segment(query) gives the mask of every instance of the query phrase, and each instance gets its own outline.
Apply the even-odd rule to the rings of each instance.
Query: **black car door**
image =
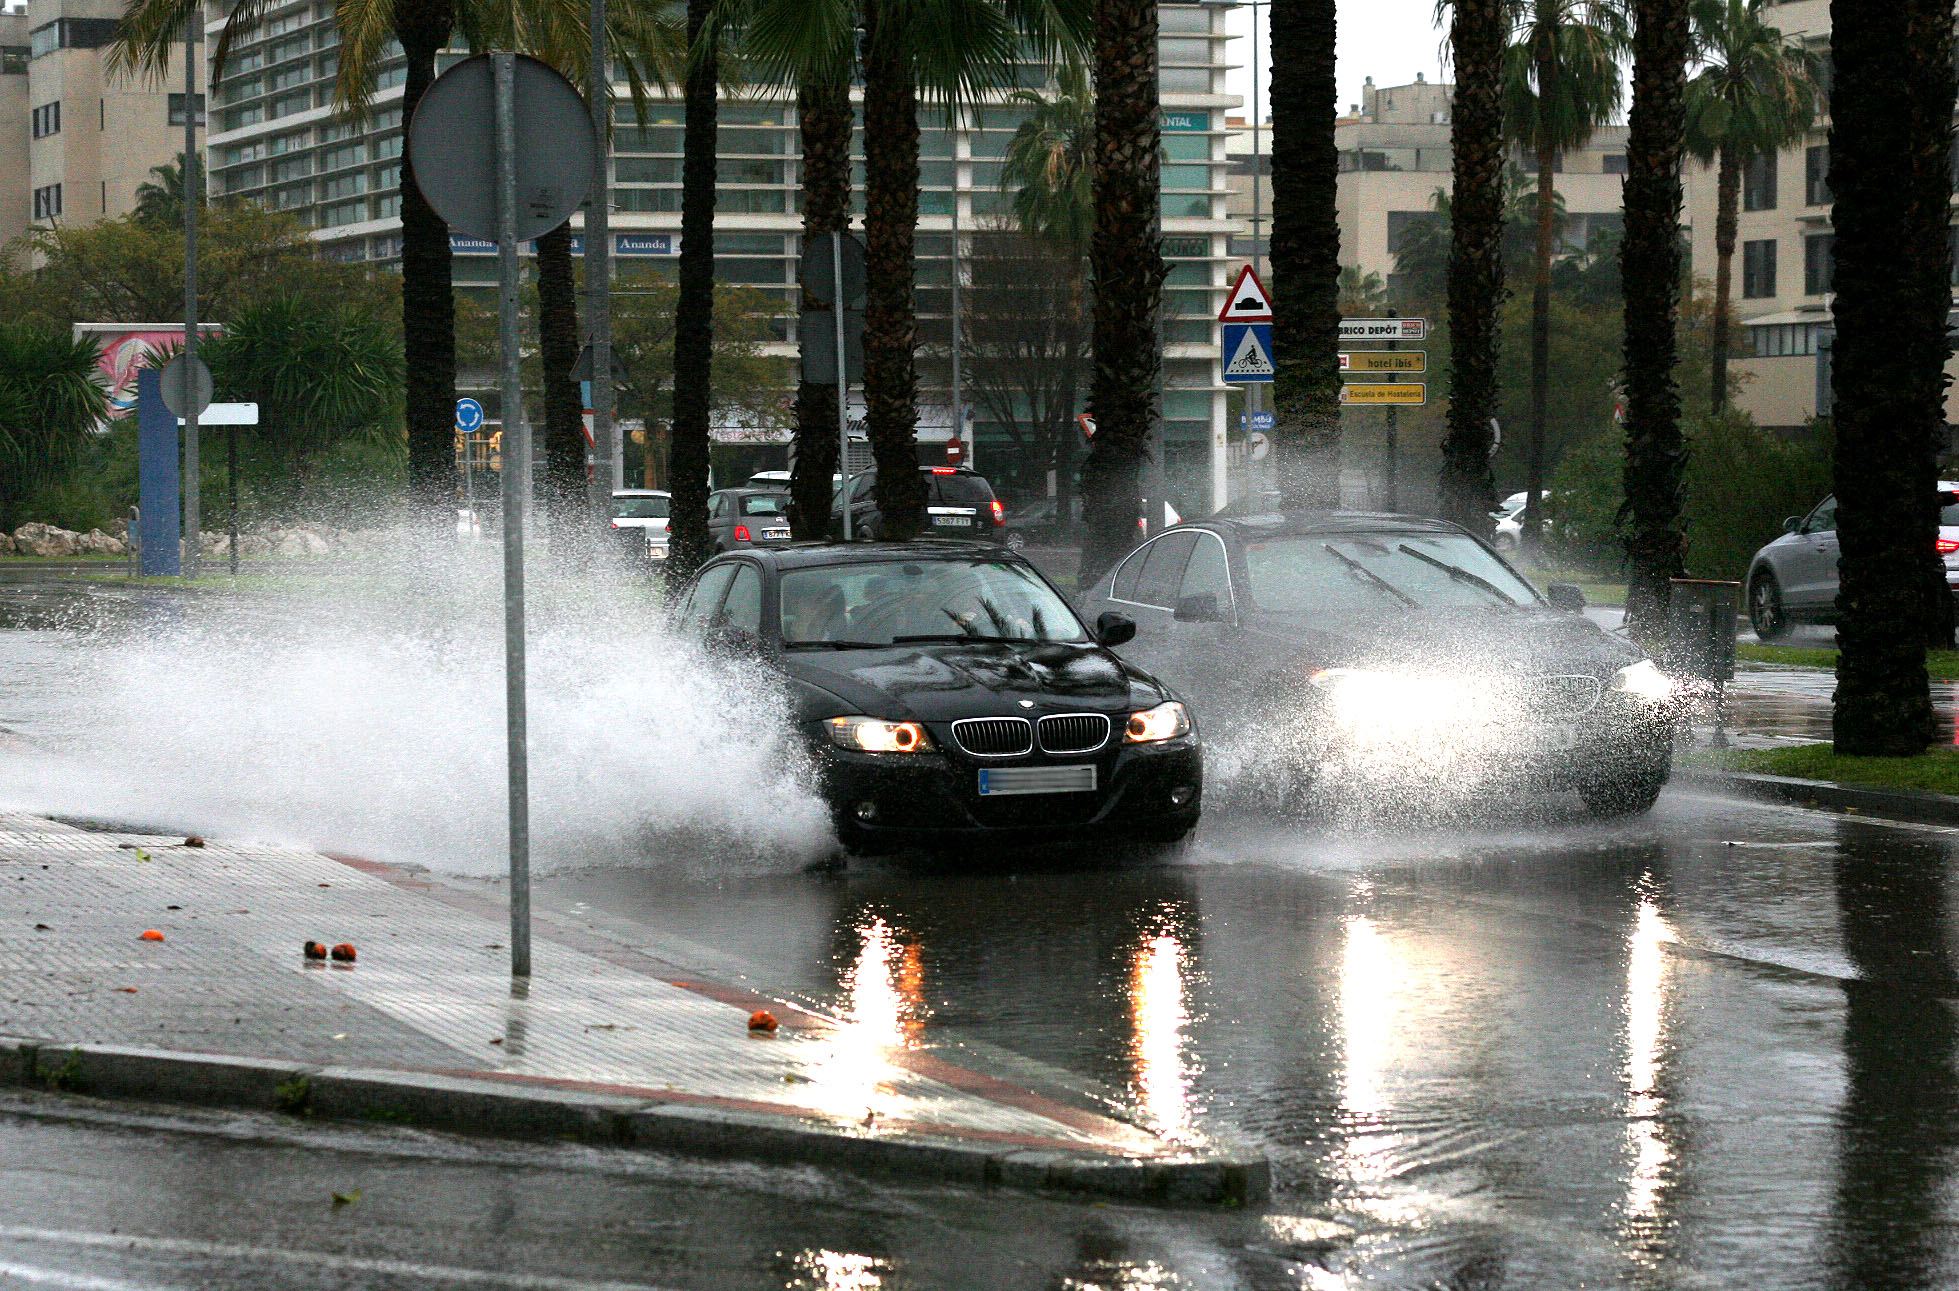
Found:
[[[1132,553],[1118,569],[1111,588],[1111,608],[1136,620],[1137,636],[1119,652],[1174,687],[1175,679],[1162,673],[1171,663],[1171,628],[1176,596],[1196,538],[1195,531],[1179,530],[1155,538]]]
[[[1237,706],[1248,686],[1242,659],[1238,659],[1237,609],[1226,544],[1217,533],[1197,529],[1172,602],[1173,612],[1159,678],[1209,709]]]

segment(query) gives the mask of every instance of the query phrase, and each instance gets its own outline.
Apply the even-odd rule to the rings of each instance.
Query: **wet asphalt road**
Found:
[[[1178,1213],[900,1188],[805,1172],[634,1160],[576,1149],[473,1144],[395,1130],[337,1130],[242,1117],[151,1115],[47,1096],[0,1099],[0,1287],[286,1287],[593,1286],[900,1288],[1657,1287],[1932,1288],[1959,1285],[1952,1174],[1959,1159],[1959,1034],[1953,917],[1959,834],[1670,792],[1650,818],[1600,826],[1564,798],[1487,805],[1479,817],[1360,828],[1214,811],[1187,853],[1157,860],[1072,854],[854,864],[844,872],[725,875],[706,854],[544,878],[537,903],[718,974],[890,1026],[892,1042],[948,1047],[970,1063],[1088,1088],[1173,1136],[1249,1140],[1275,1160],[1277,1195],[1254,1213]],[[0,711],[46,721],[64,701],[20,666],[63,640],[57,620],[0,640]]]

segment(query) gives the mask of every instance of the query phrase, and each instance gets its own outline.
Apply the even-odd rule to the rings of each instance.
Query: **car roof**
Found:
[[[781,569],[847,564],[871,563],[906,558],[921,559],[981,558],[992,560],[1008,559],[1025,565],[1025,560],[1004,546],[954,539],[918,539],[908,542],[875,543],[795,542],[780,546],[746,549],[740,554]]]
[[[1402,532],[1411,533],[1465,533],[1455,524],[1435,518],[1393,513],[1326,510],[1294,510],[1230,516],[1219,515],[1178,525],[1170,529],[1208,529],[1235,534],[1244,539],[1253,539],[1311,534]]]
[[[617,489],[612,491],[612,497],[649,497],[653,496],[664,497],[672,496],[667,490],[651,489]]]
[[[742,495],[755,494],[786,495],[790,490],[784,486],[750,484],[731,486],[714,490],[714,494],[733,494]]]

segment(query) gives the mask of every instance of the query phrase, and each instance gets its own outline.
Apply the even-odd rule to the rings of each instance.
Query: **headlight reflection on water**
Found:
[[[1137,1094],[1153,1131],[1170,1142],[1188,1145],[1196,1139],[1192,1101],[1192,1076],[1186,1052],[1190,1016],[1186,1000],[1186,978],[1189,971],[1188,953],[1177,937],[1167,931],[1148,936],[1134,951],[1129,994],[1132,1028],[1131,1056]]]

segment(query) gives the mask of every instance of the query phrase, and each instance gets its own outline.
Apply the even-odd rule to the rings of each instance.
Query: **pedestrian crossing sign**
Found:
[[[1272,326],[1268,323],[1223,324],[1221,331],[1221,353],[1223,357],[1222,381],[1233,384],[1272,383],[1275,370],[1272,349]]]

